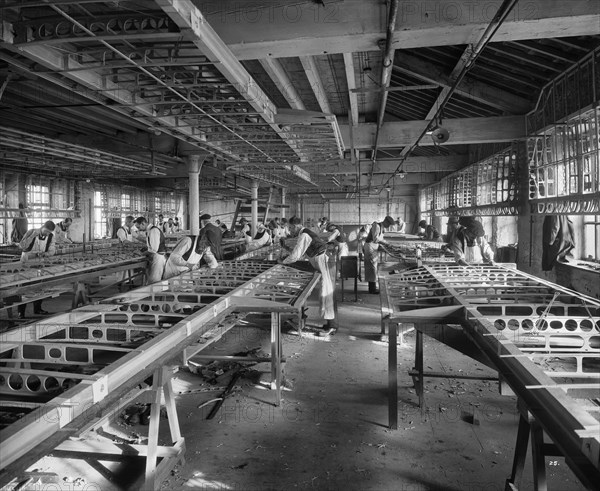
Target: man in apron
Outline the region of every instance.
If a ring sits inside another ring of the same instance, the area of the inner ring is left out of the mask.
[[[373,222],[369,233],[365,241],[364,247],[365,275],[365,280],[369,285],[369,293],[374,294],[380,294],[377,285],[378,278],[379,248],[380,244],[385,244],[384,237],[384,230],[395,224],[394,218],[387,216],[382,222]]]
[[[327,242],[332,244],[337,245],[337,267],[338,271],[341,271],[341,257],[349,255],[349,250],[347,242],[347,237],[345,233],[336,225],[332,223],[329,223],[326,228],[326,232],[329,234],[326,238]]]
[[[336,329],[332,322],[335,318],[334,299],[334,285],[330,273],[328,264],[327,249],[327,244],[313,231],[302,226],[301,218],[297,217],[292,217],[289,221],[291,237],[298,237],[297,243],[289,255],[285,259],[277,261],[284,264],[290,264],[299,261],[303,256],[307,257],[311,265],[321,273],[320,304],[320,315],[327,323],[322,327],[326,333],[330,333]]]
[[[58,244],[65,243],[73,243],[69,236],[69,229],[72,224],[72,219],[68,217],[62,221],[57,224],[54,231],[54,239]]]
[[[134,241],[132,228],[134,220],[134,216],[127,216],[125,219],[125,224],[120,227],[117,231],[116,235],[120,242],[121,243],[128,242],[132,242]]]
[[[461,217],[458,222],[462,227],[458,229],[450,245],[455,257],[457,264],[464,266],[472,264],[480,264],[485,262],[490,264],[494,264],[494,254],[489,244],[484,237],[485,233],[482,224],[473,217]]]
[[[201,226],[200,237],[204,239],[208,244],[214,257],[218,260],[222,260],[224,258],[224,254],[222,244],[222,239],[223,231],[217,226],[211,222],[211,214],[204,214],[199,217]]]
[[[257,227],[257,233],[254,238],[247,236],[245,240],[246,244],[246,252],[256,250],[264,246],[272,244],[272,238],[267,229],[263,223],[259,223]]]
[[[428,224],[426,220],[421,220],[418,225],[424,232],[417,234],[422,237],[424,240],[440,242],[442,241],[441,237],[438,231],[432,224]]]
[[[184,272],[191,271],[198,268],[201,260],[204,257],[209,268],[213,269],[218,267],[218,263],[211,251],[209,244],[198,236],[186,236],[179,240],[176,244],[166,264],[163,276],[163,280],[171,278]]]
[[[164,271],[166,260],[166,250],[165,237],[160,227],[148,224],[147,219],[143,217],[139,217],[134,222],[139,231],[146,233],[146,245],[147,247],[145,252],[148,259],[148,263],[146,269],[146,284],[152,284],[161,281]]]
[[[55,242],[53,233],[56,227],[52,221],[48,221],[39,229],[34,229],[27,231],[25,235],[20,242],[18,246],[22,249],[21,262],[26,263],[41,258],[54,256],[56,251],[55,246]],[[42,300],[33,301],[33,306],[34,314],[44,315],[49,313],[42,309]],[[18,305],[18,318],[23,319],[25,316],[26,304]]]

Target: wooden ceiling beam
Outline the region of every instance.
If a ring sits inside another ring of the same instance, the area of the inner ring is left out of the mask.
[[[236,0],[201,0],[196,2],[213,28],[240,60],[317,55],[367,51],[378,51],[378,42],[384,37],[386,3],[360,0],[328,1],[323,6],[315,2],[295,2],[291,4],[249,3],[248,7]],[[468,0],[458,0],[451,2],[402,2],[393,41],[393,47],[399,49],[472,44],[485,29],[497,9],[497,2],[475,2]],[[597,2],[586,0],[546,0],[542,2],[520,2],[494,37],[494,42],[560,37],[568,33],[572,36],[598,35],[598,11]]]
[[[353,57],[353,53],[344,53],[343,56],[345,68],[345,73],[347,82],[350,106],[350,111],[352,120],[351,124],[357,125],[359,121],[358,100],[357,93],[355,92],[356,86],[355,71]]]
[[[483,143],[506,142],[526,138],[525,116],[501,116],[499,117],[448,119],[444,120],[443,125],[450,133],[450,140],[444,145],[474,144]],[[413,144],[428,124],[429,120],[403,121],[386,123],[382,130],[380,148],[399,148]],[[372,148],[375,130],[375,123],[363,123],[354,128],[354,145],[356,149],[364,150]],[[340,130],[346,146],[349,147],[349,129],[347,124],[341,124]],[[421,142],[421,146],[431,146],[435,143],[426,136]]]
[[[306,110],[306,107],[303,102],[300,95],[293,84],[285,69],[279,60],[270,58],[260,59],[260,63],[277,88],[286,100],[292,109]]]
[[[481,82],[472,77],[466,76],[455,92],[462,96],[479,101],[497,108],[503,111],[514,114],[526,114],[531,108],[531,102],[510,92]],[[443,72],[434,64],[402,51],[396,57],[394,71],[418,77],[431,83],[436,83],[443,87],[447,88],[452,85],[451,77]]]
[[[327,114],[332,114],[333,112],[329,103],[323,82],[319,73],[314,57],[310,56],[301,56],[300,60],[316,98],[322,111]]]

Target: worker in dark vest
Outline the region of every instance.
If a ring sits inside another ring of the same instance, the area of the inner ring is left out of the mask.
[[[165,236],[160,227],[153,225],[149,225],[146,217],[139,217],[134,222],[139,231],[146,233],[146,246],[145,251],[148,261],[146,269],[146,283],[149,284],[155,283],[161,280],[164,272],[166,261],[166,251]]]
[[[386,244],[384,240],[384,230],[395,224],[394,218],[387,216],[382,222],[373,222],[373,223],[365,241],[364,250],[365,272],[365,280],[369,285],[369,293],[376,294],[380,293],[377,287],[378,276],[379,250],[380,244]]]
[[[218,267],[218,263],[211,251],[208,242],[199,236],[187,236],[180,239],[176,244],[167,261],[162,279],[168,279],[188,271],[191,271],[198,268],[203,256],[209,268],[213,269]]]
[[[63,220],[57,224],[54,233],[54,239],[58,244],[65,243],[73,243],[69,236],[69,229],[72,224],[73,220],[68,217]]]
[[[426,220],[421,220],[418,225],[421,230],[422,228],[424,232],[417,234],[422,237],[426,240],[440,242],[442,241],[441,237],[437,229],[432,225],[427,223]]]
[[[12,222],[11,243],[19,244],[22,239],[28,231],[28,220],[24,210],[24,206],[23,203],[19,203],[18,207],[20,211],[18,212],[19,216],[14,218]]]
[[[300,217],[293,217],[289,219],[290,232],[291,236],[298,238],[295,247],[285,259],[278,261],[284,264],[290,264],[299,261],[303,256],[307,257],[311,265],[321,273],[320,304],[320,315],[327,323],[322,327],[326,333],[330,333],[336,329],[332,322],[335,318],[334,299],[334,284],[330,274],[328,263],[327,250],[327,244],[313,231],[307,228],[303,227]]]
[[[204,214],[200,216],[200,222],[201,226],[200,235],[209,245],[212,253],[216,260],[219,261],[223,259],[222,236],[223,235],[222,230],[211,222],[211,214]]]
[[[22,239],[18,246],[22,249],[21,262],[30,262],[42,258],[54,256],[56,251],[53,233],[55,229],[55,225],[52,221],[48,221],[39,229],[33,229],[28,231]],[[42,300],[33,301],[34,314],[45,315],[49,313],[42,309]],[[18,318],[25,318],[26,304],[18,305]]]
[[[245,218],[241,218],[239,222],[240,224],[241,229],[240,231],[241,237],[245,239],[247,235],[251,237],[251,228],[249,223],[247,219]]]
[[[450,245],[458,265],[465,266],[472,264],[479,264],[483,263],[494,264],[494,254],[489,244],[485,238],[485,232],[481,222],[470,216],[459,218],[459,223],[462,227],[456,232]]]
[[[258,223],[257,230],[257,234],[252,238],[247,235],[245,240],[246,244],[246,251],[252,251],[271,244],[272,243],[272,239],[271,235],[268,230],[263,223]]]
[[[125,224],[120,227],[117,231],[116,235],[120,242],[121,243],[130,242],[134,242],[133,234],[134,218],[133,216],[127,216],[125,219]]]

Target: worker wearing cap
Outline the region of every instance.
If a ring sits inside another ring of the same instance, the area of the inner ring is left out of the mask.
[[[241,233],[243,239],[247,236],[251,236],[251,228],[246,218],[242,218],[240,219]]]
[[[22,251],[21,258],[21,262],[30,262],[36,259],[54,256],[56,251],[55,246],[55,241],[53,233],[56,227],[53,221],[47,221],[41,228],[29,230],[18,244]],[[42,309],[42,300],[33,301],[34,314],[44,315],[49,313]],[[18,305],[18,316],[20,319],[25,318],[26,304]]]
[[[347,236],[341,229],[338,225],[332,223],[328,223],[326,229],[327,236],[326,237],[326,242],[333,243],[338,246],[338,260],[343,256],[349,256],[349,251],[347,241]]]
[[[448,218],[447,227],[447,238],[446,243],[451,244],[457,232],[462,226],[459,222],[459,216],[452,216]]]
[[[322,217],[319,221],[317,226],[320,232],[326,232],[327,225],[329,224],[329,219],[326,217]]]
[[[33,259],[53,256],[56,253],[54,232],[57,226],[51,221],[47,221],[41,228],[29,230],[18,244],[22,251],[21,260],[23,262],[31,261]]]
[[[169,217],[167,221],[162,224],[162,229],[163,233],[167,234],[171,234],[175,233],[175,228],[174,221],[172,217]]]
[[[53,235],[54,235],[54,239],[58,244],[65,243],[73,243],[69,236],[69,229],[72,224],[72,218],[67,217],[56,225]]]
[[[146,245],[145,252],[148,259],[148,263],[146,269],[146,280],[147,284],[155,283],[161,280],[164,272],[166,261],[166,249],[165,236],[160,226],[150,225],[145,217],[139,217],[134,222],[139,231],[146,233]]]
[[[194,270],[198,268],[203,257],[210,269],[218,268],[218,263],[211,251],[210,247],[207,241],[199,236],[185,236],[177,242],[167,261],[163,276],[163,280],[171,278],[185,272]]]
[[[258,223],[257,228],[257,233],[253,239],[246,235],[246,251],[252,251],[271,244],[272,240],[271,236],[269,232],[263,223]]]
[[[426,220],[421,220],[418,225],[420,229],[422,229],[425,231],[423,233],[419,233],[419,236],[421,236],[426,240],[440,242],[442,241],[441,237],[437,229],[432,225],[428,224]]]
[[[200,236],[207,242],[214,257],[219,261],[223,259],[222,237],[223,233],[219,227],[211,223],[211,214],[204,214],[200,216],[201,229],[200,232]]]
[[[395,224],[394,218],[386,216],[382,222],[373,222],[370,230],[365,240],[364,248],[365,274],[365,280],[369,285],[369,293],[378,295],[379,291],[377,285],[378,278],[379,248],[381,244],[387,244],[384,240],[384,230]]]
[[[116,233],[117,238],[119,239],[120,243],[133,242],[134,240],[133,234],[134,218],[133,216],[127,216],[125,219],[125,224],[119,227]]]
[[[322,327],[328,334],[335,328],[332,322],[335,318],[334,299],[334,284],[330,274],[328,263],[327,250],[327,244],[313,231],[303,226],[301,218],[293,216],[289,221],[291,237],[298,237],[295,247],[285,259],[278,261],[284,264],[290,264],[299,261],[303,256],[307,257],[311,265],[321,273],[320,304],[320,316],[326,321],[326,325]]]
[[[462,227],[458,229],[450,245],[455,257],[456,262],[460,265],[467,266],[470,264],[480,264],[484,262],[494,265],[494,254],[489,244],[484,237],[485,232],[482,224],[473,217],[461,217],[458,222]]]

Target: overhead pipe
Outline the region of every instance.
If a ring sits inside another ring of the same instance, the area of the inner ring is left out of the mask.
[[[397,16],[399,8],[399,0],[392,0],[389,11],[388,21],[382,66],[380,89],[382,90],[378,112],[378,117],[375,136],[374,146],[372,151],[371,164],[371,168],[369,173],[368,188],[370,192],[371,182],[376,162],[376,156],[378,148],[378,143],[380,131],[383,125],[386,105],[389,92],[383,89],[389,88],[394,62],[395,49],[393,47],[393,37],[395,30]]]
[[[454,81],[446,96],[439,105],[437,110],[429,122],[416,141],[411,146],[408,152],[404,155],[393,174],[388,178],[383,187],[385,187],[390,181],[399,171],[407,158],[411,155],[412,151],[416,148],[422,139],[428,132],[432,122],[438,121],[446,105],[454,94],[457,88],[485,48],[489,43],[497,31],[506,19],[519,0],[504,0],[477,44],[472,50],[462,69]]]

